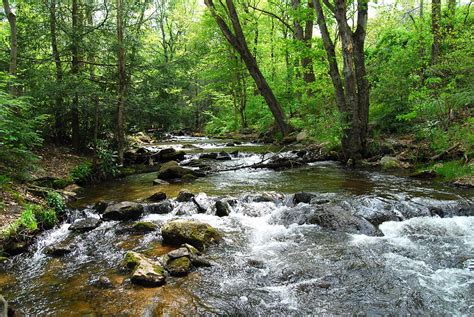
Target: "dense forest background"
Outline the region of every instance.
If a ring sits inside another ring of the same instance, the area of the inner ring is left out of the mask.
[[[223,2],[184,0],[125,0],[107,1],[85,0],[3,0],[4,11],[0,15],[0,182],[23,177],[36,157],[29,152],[45,143],[66,144],[79,151],[89,150],[97,154],[117,153],[120,160],[127,143],[126,136],[139,131],[165,132],[184,129],[209,135],[253,132],[261,136],[279,139],[304,129],[312,141],[325,144],[329,148],[340,149],[342,139],[351,137],[351,124],[338,103],[337,76],[347,75],[352,61],[359,76],[358,66],[364,66],[364,75],[357,79],[356,85],[366,82],[365,93],[356,88],[360,99],[367,98],[368,126],[362,129],[364,152],[373,151],[388,137],[408,135],[421,144],[427,144],[431,156],[442,153],[457,144],[468,159],[472,153],[474,140],[472,110],[474,99],[473,18],[470,1],[409,1],[377,2],[272,0],[227,1]],[[282,110],[288,132],[275,123],[275,112],[269,110],[269,99],[264,96],[252,63],[256,65]],[[240,47],[233,18],[234,10],[246,44]],[[223,31],[222,27],[231,25],[235,43]],[[363,30],[362,45],[351,46],[350,35],[356,41]],[[338,63],[339,74],[331,73],[333,63]],[[347,77],[341,80],[347,85]]]

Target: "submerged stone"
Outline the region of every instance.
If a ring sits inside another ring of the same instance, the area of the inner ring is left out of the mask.
[[[108,220],[135,220],[139,219],[142,215],[145,208],[140,204],[133,202],[122,202],[120,203],[114,204],[107,207],[103,215],[103,219]]]
[[[191,220],[176,220],[166,223],[161,229],[163,242],[172,245],[180,245],[186,242],[201,251],[206,249],[207,247],[220,241],[222,237],[220,233],[214,228],[208,224]]]
[[[162,192],[159,192],[155,193],[146,199],[149,201],[154,202],[159,202],[165,200],[167,198],[166,193]]]

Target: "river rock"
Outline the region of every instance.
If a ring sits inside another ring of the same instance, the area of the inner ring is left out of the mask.
[[[214,228],[208,224],[191,220],[176,220],[166,223],[161,229],[164,244],[179,245],[187,243],[201,251],[205,250],[207,247],[220,241],[222,237],[220,233]]]
[[[136,222],[131,228],[131,229],[133,232],[144,233],[155,231],[158,229],[158,226],[155,224],[151,222]]]
[[[216,212],[216,216],[222,217],[227,216],[230,214],[230,207],[228,203],[223,201],[219,201],[216,201],[215,206]]]
[[[307,203],[307,204],[311,203],[311,200],[316,197],[316,195],[311,193],[305,192],[298,192],[294,194],[293,199],[293,203],[296,205],[300,203]]]
[[[186,153],[183,151],[177,151],[173,148],[166,148],[168,149],[164,149],[158,152],[158,157],[160,161],[165,162],[170,161],[183,160],[185,156]]]
[[[60,257],[70,253],[72,252],[72,248],[70,246],[66,245],[66,246],[59,245],[55,245],[53,246],[47,247],[45,250],[45,254],[56,257]]]
[[[94,204],[94,210],[99,214],[100,214],[104,213],[107,207],[108,207],[108,203],[104,201],[99,201]]]
[[[308,219],[308,223],[313,224],[317,224],[322,227],[336,231],[342,231],[350,233],[359,233],[369,235],[371,236],[380,235],[380,231],[366,219],[351,214],[351,212],[337,205],[324,205],[320,206],[316,206],[314,214]]]
[[[155,203],[147,205],[147,210],[149,213],[156,214],[167,214],[172,212],[173,211],[173,207],[170,201],[167,200],[159,203]]]
[[[101,220],[96,218],[88,217],[90,218],[79,219],[74,222],[68,229],[74,231],[81,232],[85,232],[90,231],[96,228],[101,224]]]
[[[188,174],[195,175],[195,174],[194,170],[193,170],[179,166],[177,162],[175,161],[169,161],[161,166],[159,171],[158,174],[158,178],[167,180],[170,179],[182,178],[183,176]]]
[[[190,253],[188,249],[189,248],[184,247],[180,247],[180,248],[169,252],[167,255],[170,259],[174,259],[182,257],[189,257]]]
[[[180,191],[176,199],[177,202],[188,202],[192,200],[195,196],[193,193],[186,191]]]
[[[229,153],[222,151],[224,152],[220,152],[217,157],[216,160],[223,161],[230,160],[232,159]]]
[[[100,289],[113,289],[114,287],[113,283],[112,283],[108,277],[104,276],[100,276],[99,278],[92,281],[91,284],[92,285]]]
[[[156,193],[155,193],[149,197],[148,196],[147,201],[156,202],[160,202],[167,199],[166,193],[162,192],[158,192]]]
[[[188,256],[182,256],[184,257],[174,258],[170,258],[167,263],[165,267],[169,274],[173,276],[184,276],[188,274],[192,269],[192,265],[191,261]]]
[[[142,255],[136,252],[130,251],[125,255],[122,264],[122,266],[131,271],[131,282],[138,285],[149,287],[154,287],[163,285],[166,281],[165,271],[161,265],[146,258]]]
[[[380,164],[384,170],[398,169],[407,168],[409,167],[409,164],[401,161],[398,158],[390,156],[385,156],[381,158],[380,163]]]
[[[164,180],[159,179],[155,179],[154,181],[153,179],[153,185],[167,185],[170,183]]]
[[[142,215],[144,211],[144,207],[140,204],[133,202],[122,202],[120,203],[114,204],[107,207],[103,215],[103,219],[108,220],[135,220],[139,219]]]
[[[218,157],[218,153],[210,152],[212,153],[202,153],[199,155],[199,159],[216,159]]]
[[[181,178],[181,180],[182,182],[187,183],[191,183],[195,181],[198,177],[192,174],[187,174],[185,175]]]

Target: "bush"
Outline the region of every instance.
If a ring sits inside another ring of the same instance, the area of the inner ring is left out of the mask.
[[[93,174],[93,167],[91,162],[84,162],[74,167],[71,172],[71,176],[74,182],[80,185],[84,185],[91,182]]]
[[[48,192],[47,197],[48,206],[54,209],[55,213],[60,214],[64,213],[65,209],[65,203],[63,198],[59,193],[55,192]]]
[[[445,180],[453,180],[466,175],[470,176],[474,176],[474,164],[464,164],[460,161],[449,161],[451,162],[442,163],[434,165],[432,169]]]
[[[55,210],[51,208],[46,209],[40,206],[37,206],[34,210],[34,215],[36,220],[39,227],[44,230],[53,228],[58,222],[57,214]]]

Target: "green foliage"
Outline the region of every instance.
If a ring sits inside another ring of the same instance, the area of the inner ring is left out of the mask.
[[[71,176],[75,183],[82,185],[89,183],[91,181],[93,173],[93,166],[91,162],[84,162],[74,167],[71,171]]]
[[[66,206],[63,197],[58,193],[53,191],[49,191],[47,195],[47,202],[49,207],[53,208],[56,214],[60,214],[64,213]]]
[[[104,179],[118,175],[118,168],[116,162],[116,156],[111,148],[110,144],[104,140],[98,140],[96,150],[97,148],[97,154],[98,164],[94,168],[95,176]]]
[[[456,179],[463,176],[474,176],[474,164],[470,163],[471,164],[466,164],[461,161],[449,161],[451,162],[441,163],[435,164],[431,169],[433,170],[444,179],[448,181]]]
[[[34,215],[39,227],[46,230],[46,229],[50,229],[54,227],[58,222],[58,219],[56,210],[52,208],[44,208],[40,206],[37,206],[34,210]]]
[[[34,147],[38,146],[43,142],[38,132],[38,128],[46,121],[47,117],[43,115],[37,115],[28,98],[24,97],[13,97],[1,90],[5,89],[7,77],[4,73],[0,72],[0,173],[2,176],[1,184],[7,182],[9,177],[19,179],[25,179],[27,172],[33,168],[36,157],[31,151]]]
[[[25,229],[29,231],[35,231],[38,227],[38,223],[35,216],[37,208],[41,208],[33,204],[27,204],[19,219],[19,228]]]

